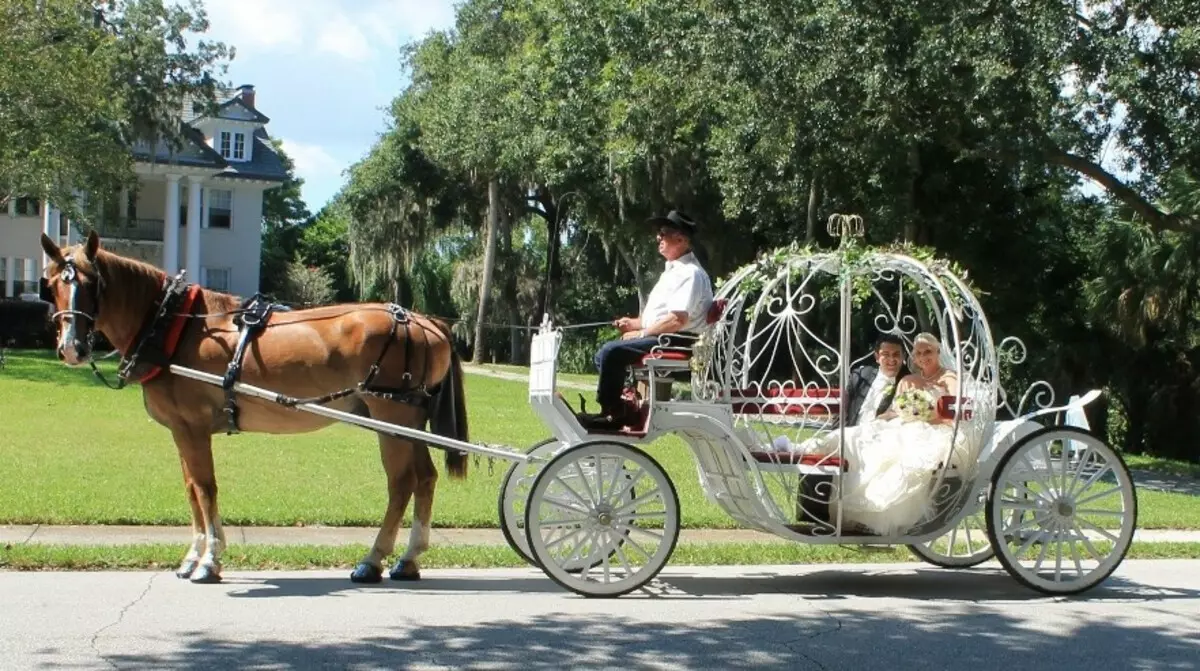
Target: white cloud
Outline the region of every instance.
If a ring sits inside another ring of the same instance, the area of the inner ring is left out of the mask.
[[[453,25],[454,9],[452,0],[377,0],[373,2],[317,0],[207,0],[206,7],[211,26],[209,37],[225,42],[240,51],[280,51],[295,53],[314,46],[318,53],[330,53],[352,61],[368,60],[376,52],[391,54],[400,43],[422,36],[432,29],[439,29]]]
[[[206,0],[206,9],[210,24],[209,32],[213,37],[233,46],[239,51],[273,50],[281,47],[289,49],[302,45],[304,15],[294,11],[292,3],[287,0]]]
[[[322,27],[317,42],[317,51],[332,53],[354,61],[361,61],[368,60],[371,55],[371,48],[361,30],[344,15],[338,14]]]
[[[339,177],[344,162],[340,161],[319,145],[297,142],[286,138],[281,140],[284,152],[292,159],[295,164],[297,175],[307,181],[319,179],[325,177]]]

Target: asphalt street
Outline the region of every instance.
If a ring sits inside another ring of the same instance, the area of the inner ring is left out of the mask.
[[[616,599],[586,599],[565,591],[534,569],[427,570],[421,582],[351,585],[345,571],[227,572],[223,585],[193,585],[166,572],[0,572],[0,669],[221,669],[225,668],[368,669],[484,668],[489,669],[641,668],[918,669],[1194,669],[1200,667],[1200,561],[1128,561],[1100,587],[1077,597],[1045,597],[1017,583],[995,563],[964,571],[949,571],[917,564],[667,568],[647,590]]]

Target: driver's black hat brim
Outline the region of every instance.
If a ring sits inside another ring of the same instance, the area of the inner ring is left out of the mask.
[[[661,227],[668,227],[679,231],[690,238],[696,234],[697,228],[697,224],[684,214],[676,210],[671,210],[667,215],[648,218],[647,223]]]

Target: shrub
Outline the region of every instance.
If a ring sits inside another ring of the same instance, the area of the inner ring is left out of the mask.
[[[280,298],[285,302],[302,306],[312,306],[330,303],[334,300],[336,292],[331,274],[321,268],[313,266],[307,266],[298,261],[293,261],[288,264]]]
[[[0,346],[21,349],[48,349],[54,347],[55,331],[50,320],[52,305],[42,301],[0,300]]]

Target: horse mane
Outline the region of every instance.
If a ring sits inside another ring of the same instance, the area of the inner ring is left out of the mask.
[[[146,312],[162,295],[164,278],[168,275],[162,269],[143,261],[110,252],[102,248],[98,249],[94,260],[88,260],[84,245],[80,245],[68,253],[73,257],[75,265],[85,272],[90,272],[100,276],[105,285],[101,299],[105,317],[114,314],[126,315],[139,325]],[[240,304],[239,297],[207,289],[203,289],[208,312],[226,312],[237,308]],[[59,272],[57,265],[53,272]]]

